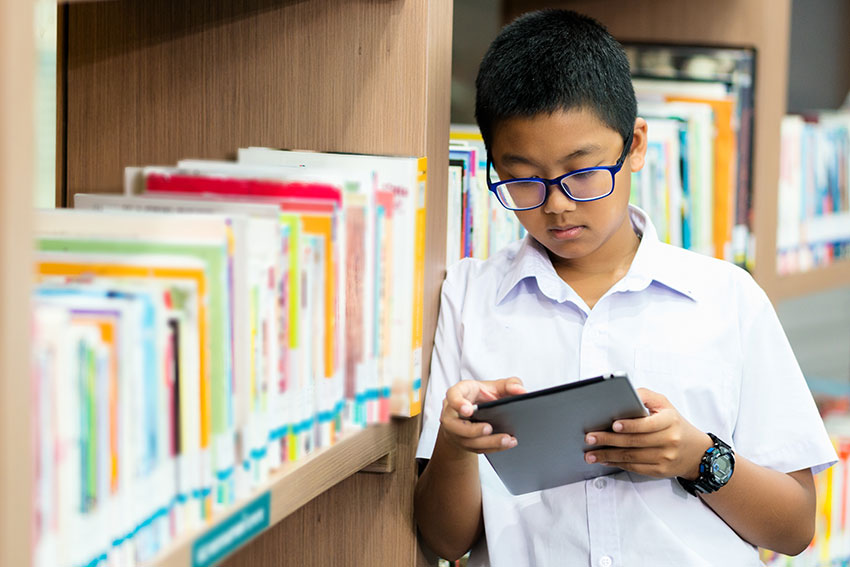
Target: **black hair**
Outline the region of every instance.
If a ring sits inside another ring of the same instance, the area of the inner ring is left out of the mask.
[[[584,108],[592,110],[602,122],[622,135],[625,140],[633,129],[637,108],[627,57],[622,47],[598,21],[569,10],[548,9],[524,14],[503,28],[491,45],[482,60],[476,81],[476,118],[487,149],[491,148],[493,128],[499,121],[514,117],[530,117],[543,113]]]

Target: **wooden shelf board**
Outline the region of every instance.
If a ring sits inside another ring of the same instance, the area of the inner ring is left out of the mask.
[[[0,264],[2,271],[0,278],[0,455],[0,565],[29,567],[32,563],[33,505],[34,464],[32,441],[34,437],[30,402],[33,391],[30,381],[30,307],[32,222],[34,174],[34,70],[36,61],[32,5],[12,0],[0,0]]]
[[[774,304],[783,300],[842,287],[850,287],[850,260],[842,260],[828,266],[816,268],[808,271],[777,277],[769,283],[765,282],[764,287]]]
[[[318,450],[301,461],[286,464],[276,471],[268,481],[249,498],[234,505],[202,528],[179,538],[150,562],[144,563],[145,567],[193,567],[193,546],[198,539],[213,532],[226,522],[247,508],[266,493],[270,494],[270,502],[268,526],[264,530],[270,528],[307,503],[336,484],[390,454],[396,447],[396,426],[392,424],[372,426],[345,436],[331,447]],[[228,556],[251,541],[248,540],[230,550]]]

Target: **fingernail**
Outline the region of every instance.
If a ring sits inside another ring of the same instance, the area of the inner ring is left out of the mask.
[[[488,424],[484,426],[482,431],[483,433],[483,435],[490,435],[492,432],[493,431],[491,426]]]
[[[469,404],[463,404],[461,408],[461,413],[465,415],[470,415],[472,412],[472,406]]]
[[[516,445],[516,440],[510,437],[507,436],[502,438],[501,442],[502,446],[507,447],[512,447]]]
[[[586,444],[591,445],[592,445],[596,444],[597,440],[595,436],[589,435],[586,438]]]
[[[618,432],[622,431],[623,427],[623,424],[620,422],[615,422],[613,425],[613,430],[617,432]]]
[[[591,454],[587,454],[586,457],[586,462],[591,463],[592,463],[596,462],[597,459],[595,455]]]
[[[508,443],[508,447],[511,448],[515,447],[518,443],[517,439],[513,438],[510,438]]]

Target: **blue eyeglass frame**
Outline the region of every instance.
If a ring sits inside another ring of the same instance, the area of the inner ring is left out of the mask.
[[[491,180],[490,171],[492,164],[491,154],[488,149],[487,157],[486,180],[490,191],[494,194],[501,205],[508,210],[519,211],[532,210],[544,205],[548,197],[548,192],[540,204],[533,207],[515,208],[508,207],[500,198],[497,188],[508,183],[527,181],[544,182],[546,186],[557,185],[568,198],[576,202],[588,202],[602,199],[613,193],[615,184],[615,176],[620,170],[630,150],[633,139],[633,132],[630,132],[625,142],[623,151],[614,166],[598,166],[580,169],[569,172],[553,179],[547,179],[538,177],[516,178],[494,183]],[[609,192],[601,196],[583,199],[572,196],[567,188],[561,183],[563,179],[573,175],[595,170],[606,170],[612,175],[612,185]]]

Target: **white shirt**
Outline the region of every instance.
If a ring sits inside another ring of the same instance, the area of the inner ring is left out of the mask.
[[[644,212],[630,208],[632,224],[642,239],[629,271],[591,308],[557,275],[543,247],[529,235],[485,261],[465,259],[450,268],[444,283],[417,458],[429,458],[434,448],[445,391],[461,379],[487,380],[519,376],[530,391],[616,371],[626,371],[636,388],[644,387],[663,394],[691,424],[728,442],[738,455],[785,473],[810,467],[817,473],[834,463],[837,458],[791,349],[768,298],[747,273],[736,266],[661,243]],[[684,491],[674,479],[656,479],[628,472],[512,497],[483,456],[478,457],[485,533],[470,555],[470,566],[552,565],[606,567],[645,565],[679,567],[760,565],[756,548],[739,537],[704,503]]]

